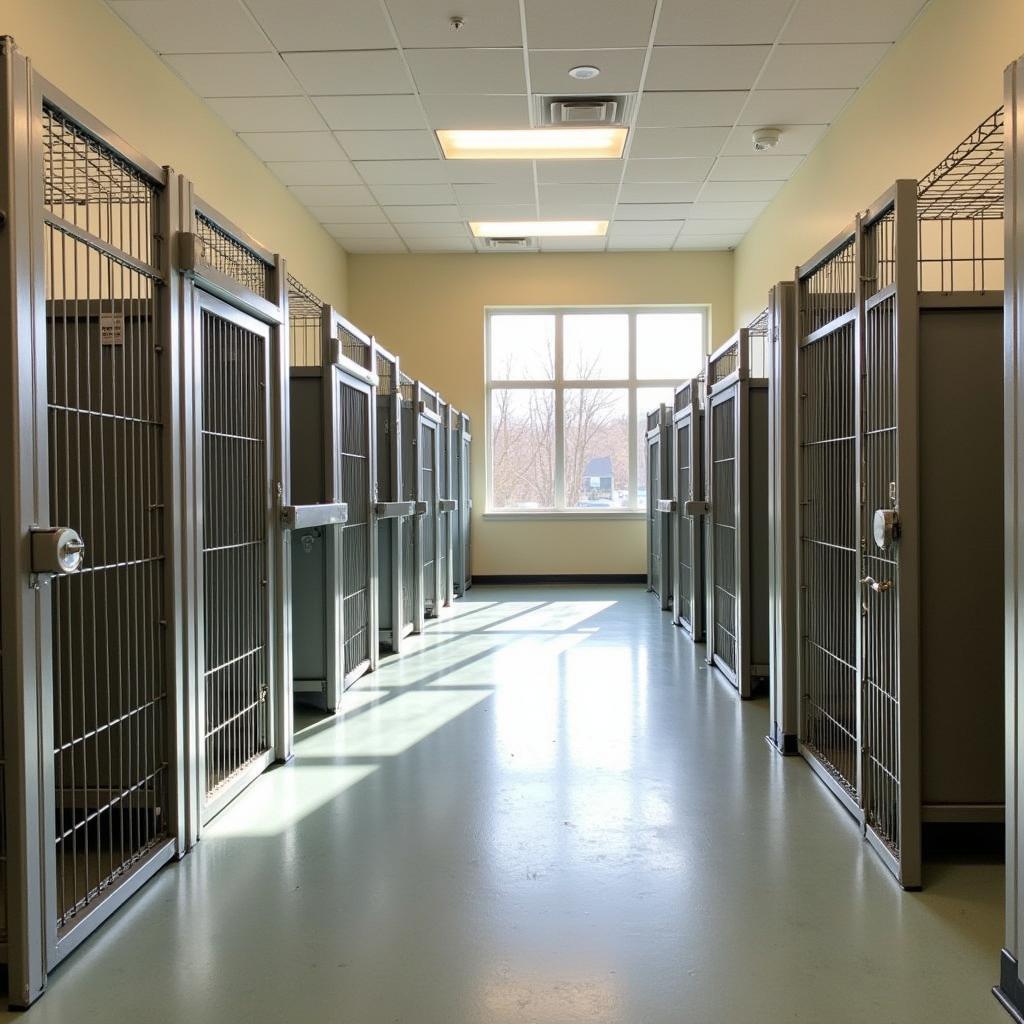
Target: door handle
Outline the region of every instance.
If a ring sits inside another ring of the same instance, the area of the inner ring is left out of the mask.
[[[866,576],[860,580],[862,585],[868,585],[875,593],[884,593],[892,590],[895,586],[894,581],[890,580],[877,581],[870,576]]]

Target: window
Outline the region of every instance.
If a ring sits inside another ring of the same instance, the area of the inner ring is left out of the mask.
[[[486,328],[488,512],[641,512],[646,506],[645,428],[647,412],[662,402],[671,404],[675,386],[701,372],[706,347],[707,313],[703,307],[666,307],[650,309],[497,309],[488,311]]]

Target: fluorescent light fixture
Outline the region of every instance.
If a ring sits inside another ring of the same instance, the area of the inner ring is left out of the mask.
[[[454,129],[438,129],[436,133],[446,159],[616,159],[622,157],[628,129],[624,127],[547,127],[543,128],[496,130]]]
[[[603,236],[607,233],[608,221],[575,220],[565,221],[540,221],[469,222],[474,236],[490,238]]]

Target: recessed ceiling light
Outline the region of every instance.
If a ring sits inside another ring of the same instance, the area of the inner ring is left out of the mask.
[[[576,127],[566,128],[553,127],[547,128],[495,130],[455,129],[437,129],[436,134],[446,159],[570,159],[621,158],[628,131],[626,127]]]
[[[600,69],[595,66],[583,65],[571,68],[568,73],[570,77],[579,80],[589,80],[597,77],[600,73]]]
[[[558,237],[604,236],[607,232],[608,221],[588,221],[584,220],[568,221],[541,221],[469,222],[474,237]]]

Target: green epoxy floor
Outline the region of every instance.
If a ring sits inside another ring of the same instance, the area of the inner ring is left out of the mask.
[[[867,847],[852,821],[799,759],[780,760],[766,746],[767,701],[741,703],[641,588],[476,588],[409,650],[349,692],[345,714],[304,732],[293,764],[266,774],[216,820],[193,855],[165,871],[53,974],[48,993],[21,1019],[30,1024],[209,1022],[372,1024],[727,1024],[786,1021],[838,1024],[999,1024],[1008,1020],[990,994],[1002,938],[1002,865],[930,863],[923,894],[903,894]]]

